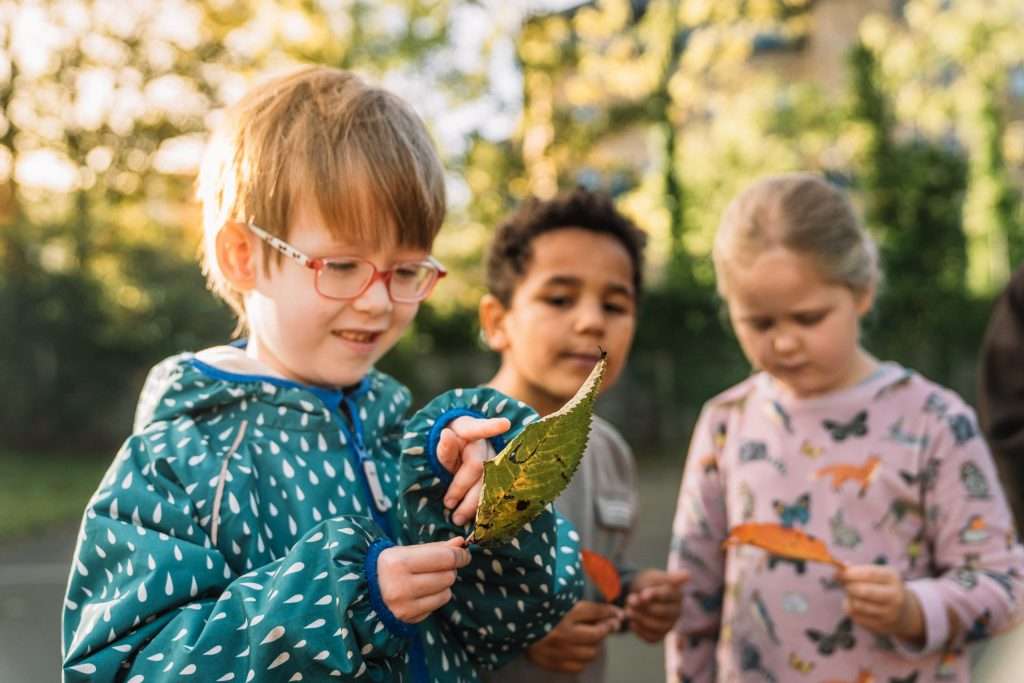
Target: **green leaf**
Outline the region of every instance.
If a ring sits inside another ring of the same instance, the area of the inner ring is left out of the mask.
[[[511,540],[520,529],[534,518],[565,489],[578,467],[588,440],[593,408],[606,366],[605,354],[602,350],[602,356],[578,391],[561,409],[527,426],[493,459],[485,463],[481,501],[476,514],[476,524],[471,540],[482,545],[493,545]]]

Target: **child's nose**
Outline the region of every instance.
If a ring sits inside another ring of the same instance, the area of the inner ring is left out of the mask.
[[[785,332],[781,332],[775,335],[772,341],[773,349],[776,353],[783,354],[790,353],[798,349],[799,342],[795,335]]]
[[[602,306],[584,304],[580,306],[576,320],[576,327],[579,332],[586,333],[603,333],[606,325],[606,316]]]
[[[381,277],[373,281],[362,294],[353,301],[353,307],[360,311],[375,314],[389,311],[392,307],[392,302],[389,294],[387,281]]]

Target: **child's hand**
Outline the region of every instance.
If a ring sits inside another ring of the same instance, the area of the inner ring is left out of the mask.
[[[917,645],[923,644],[925,637],[925,627],[922,609],[915,594],[907,589],[899,574],[893,568],[877,565],[850,566],[839,572],[838,578],[844,585],[847,593],[845,609],[854,622],[878,634],[892,635]]]
[[[555,628],[544,637],[529,647],[526,654],[527,658],[541,668],[550,671],[568,673],[579,673],[600,653],[600,644],[608,635],[620,628],[623,616],[621,609],[613,605],[586,601],[576,603]]]
[[[405,546],[394,546],[381,551],[377,561],[378,582],[383,601],[390,611],[401,621],[412,624],[420,622],[451,599],[452,594],[450,588],[456,579],[457,570],[470,562],[470,552],[464,548],[464,538],[457,537],[447,541]]]
[[[437,447],[437,459],[454,477],[446,492],[444,500],[445,507],[453,509],[452,520],[455,524],[462,525],[475,517],[482,486],[483,462],[495,454],[486,439],[505,433],[512,426],[507,418],[489,418],[485,419],[462,416],[451,422],[441,433]]]
[[[668,571],[649,569],[638,573],[632,583],[631,588],[626,600],[626,615],[629,620],[629,627],[643,640],[653,643],[661,640],[678,620],[682,607],[682,586],[690,578],[686,571]]]

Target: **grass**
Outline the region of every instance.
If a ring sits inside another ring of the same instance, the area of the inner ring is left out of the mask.
[[[96,488],[113,455],[66,455],[38,454],[0,450],[0,540],[21,537],[39,528],[80,518],[88,500]]]

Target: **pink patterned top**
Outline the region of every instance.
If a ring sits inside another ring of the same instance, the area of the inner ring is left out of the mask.
[[[677,505],[669,567],[689,570],[682,617],[666,647],[668,680],[702,681],[899,683],[970,680],[965,645],[1013,625],[1021,615],[1024,557],[989,451],[977,428],[973,411],[955,394],[894,363],[885,363],[869,380],[824,396],[799,400],[779,391],[768,374],[757,374],[706,403],[693,435]],[[927,643],[920,650],[853,624],[842,609],[845,594],[831,565],[786,559],[749,545],[722,548],[731,528],[745,522],[769,522],[800,530],[823,541],[835,557],[847,564],[879,563],[897,568],[921,602],[925,614]],[[955,613],[962,628],[952,629],[948,611]]]

